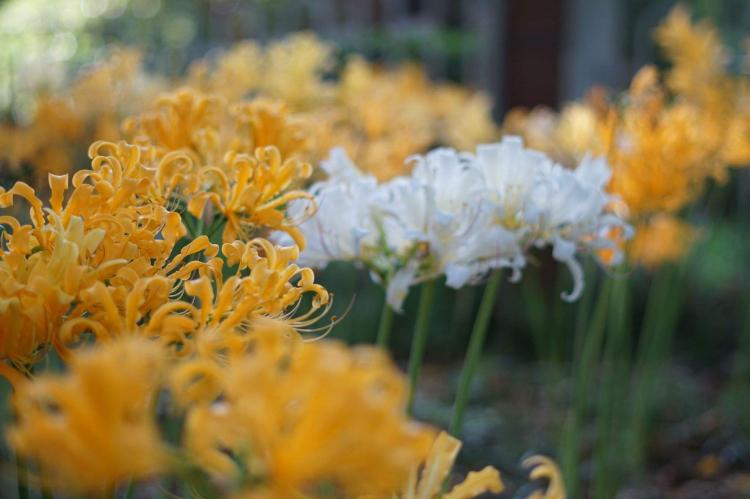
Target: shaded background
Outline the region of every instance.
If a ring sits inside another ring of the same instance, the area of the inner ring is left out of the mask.
[[[292,31],[310,29],[338,45],[344,53],[354,50],[383,61],[421,60],[434,78],[458,81],[490,93],[495,98],[497,115],[512,106],[555,105],[581,96],[594,83],[618,89],[624,87],[640,65],[659,59],[649,33],[675,2],[660,0],[3,0],[0,7],[0,107],[15,106],[23,119],[24,106],[29,106],[29,94],[40,87],[60,85],[66,72],[100,57],[108,43],[143,47],[149,68],[167,74],[178,74],[192,60],[244,38],[271,39]],[[750,3],[746,0],[694,0],[687,3],[698,17],[709,17],[719,24],[726,39],[737,46],[744,28],[750,24]]]
[[[358,52],[388,64],[406,60],[420,60],[434,79],[457,81],[492,95],[498,120],[511,106],[556,106],[581,96],[595,83],[621,91],[642,64],[661,62],[650,33],[673,5],[673,1],[631,0],[0,0],[0,111],[5,120],[22,123],[32,115],[35,94],[60,88],[69,77],[104,54],[109,43],[142,48],[148,70],[168,75],[180,75],[189,62],[245,38],[268,40],[307,28],[339,46],[341,53]],[[677,342],[661,388],[659,418],[642,472],[627,478],[621,497],[750,497],[750,391],[736,380],[737,365],[750,365],[750,284],[747,269],[750,256],[748,171],[734,171],[728,185],[711,187],[693,215],[704,230],[690,256],[684,292],[686,304],[680,320]],[[542,254],[537,265],[526,273],[523,285],[504,284],[489,334],[487,353],[467,416],[467,432],[462,464],[468,468],[491,463],[500,466],[510,481],[520,477],[516,462],[529,449],[554,454],[571,384],[566,369],[572,354],[573,307],[559,300],[559,291],[571,285],[567,274]],[[456,378],[482,288],[455,291],[439,288],[423,385],[418,397],[418,416],[447,426]],[[337,294],[337,314],[355,297],[354,308],[332,335],[355,342],[369,342],[374,336],[383,295],[362,270],[336,264],[320,274],[319,280]],[[709,18],[720,27],[723,40],[739,54],[742,39],[750,30],[750,0],[696,0],[686,3],[697,17]],[[408,352],[417,294],[412,293],[393,333],[393,348],[400,363]],[[641,270],[634,275],[633,319],[636,331],[650,276]],[[583,474],[590,473],[593,430],[587,432],[582,443]],[[536,309],[525,298],[539,286],[546,300]],[[742,70],[743,59],[736,54],[730,62],[735,71]]]

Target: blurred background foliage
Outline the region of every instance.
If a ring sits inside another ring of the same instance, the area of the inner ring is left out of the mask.
[[[182,74],[190,61],[217,52],[242,39],[272,40],[297,30],[312,30],[338,46],[340,58],[353,51],[388,64],[410,59],[422,62],[434,79],[456,81],[488,92],[494,98],[496,118],[516,105],[546,105],[557,107],[601,83],[616,91],[624,89],[637,69],[647,62],[664,64],[650,34],[675,2],[659,0],[91,0],[3,0],[0,4],[0,108],[4,122],[24,124],[33,115],[36,96],[58,90],[84,69],[106,55],[110,45],[132,46],[143,50],[147,70],[169,78]],[[741,168],[723,185],[713,185],[688,216],[700,227],[699,240],[683,265],[687,275],[675,293],[684,295],[672,356],[658,389],[659,408],[642,473],[629,476],[623,497],[678,497],[735,497],[750,491],[750,352],[750,244],[750,172]],[[500,465],[512,481],[518,455],[528,448],[555,453],[557,434],[563,424],[570,382],[566,367],[574,354],[575,307],[559,300],[559,292],[569,287],[568,275],[543,253],[520,286],[504,282],[492,321],[486,355],[467,420],[465,467],[489,461]],[[432,320],[424,389],[418,394],[417,416],[447,425],[455,380],[482,291],[481,287],[453,291],[439,286]],[[353,342],[372,342],[383,297],[363,270],[336,263],[320,273],[319,280],[336,294],[335,313],[343,313],[353,296],[354,306],[332,335]],[[740,49],[750,26],[750,0],[695,0],[687,2],[696,17],[711,19],[732,51],[732,69],[745,72]],[[394,326],[392,349],[401,363],[407,355],[419,293],[413,291]],[[639,269],[631,275],[633,331],[638,331],[652,275]],[[582,436],[583,474],[591,474],[593,427],[586,427]],[[605,276],[592,267],[587,275],[588,292],[593,294]],[[0,181],[6,188],[11,179],[0,169]]]
[[[593,84],[606,84],[621,90],[640,65],[660,59],[650,33],[676,2],[672,0],[499,0],[56,0],[4,0],[0,2],[0,105],[14,120],[28,118],[35,93],[60,87],[70,76],[108,53],[110,44],[138,47],[145,52],[147,68],[168,76],[178,76],[190,62],[246,38],[268,41],[293,31],[312,30],[336,44],[342,55],[352,51],[389,62],[415,58],[425,64],[434,78],[454,80],[492,93],[496,101],[498,117],[509,107],[526,104],[524,96],[514,95],[511,87],[528,87],[532,105],[553,105],[580,97]],[[720,27],[725,43],[739,48],[750,18],[750,4],[745,0],[693,0],[687,3],[697,17],[710,19]],[[537,54],[536,58],[518,59],[518,55]],[[736,59],[738,71],[743,61]],[[544,69],[538,61],[549,63]]]

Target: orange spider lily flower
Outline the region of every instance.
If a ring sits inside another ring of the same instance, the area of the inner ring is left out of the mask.
[[[401,376],[382,353],[371,349],[348,349],[342,345],[325,341],[301,344],[281,358],[264,344],[259,344],[244,357],[231,361],[223,374],[211,369],[204,374],[221,388],[221,397],[192,405],[188,411],[184,437],[188,453],[219,480],[241,480],[236,497],[301,497],[324,483],[332,483],[348,497],[372,493],[380,497],[396,491],[407,479],[410,471],[426,456],[433,438],[433,432],[408,420],[404,417],[405,385]],[[362,435],[370,435],[366,442],[362,440]]]
[[[165,469],[168,460],[167,451],[161,442],[152,412],[153,394],[165,367],[163,354],[157,346],[143,340],[131,339],[78,355],[71,360],[69,373],[59,377],[44,376],[18,386],[13,398],[18,420],[7,432],[7,438],[18,454],[39,465],[42,485],[72,492],[104,492],[122,480],[143,478],[155,475]]]

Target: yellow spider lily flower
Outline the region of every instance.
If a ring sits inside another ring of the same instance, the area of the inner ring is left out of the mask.
[[[297,190],[286,191],[293,181],[309,177],[312,171],[311,166],[294,158],[289,158],[283,161],[279,152],[274,146],[256,149],[254,156],[229,152],[224,159],[225,168],[211,167],[203,167],[199,173],[204,183],[216,185],[216,189],[205,192],[199,192],[192,196],[188,204],[188,211],[195,217],[200,218],[208,201],[227,219],[222,239],[227,243],[238,239],[249,240],[258,230],[269,229],[283,231],[290,235],[298,246],[304,248],[304,239],[295,222],[286,218],[284,208],[290,201],[302,199],[313,199],[309,193]]]
[[[655,32],[656,39],[673,66],[662,76],[654,66],[645,66],[636,75],[623,99],[607,101],[600,92],[593,92],[584,102],[568,104],[559,115],[547,110],[509,112],[505,125],[507,131],[520,132],[536,145],[570,164],[587,152],[606,155],[613,172],[609,190],[621,199],[626,208],[618,208],[635,226],[637,237],[625,246],[632,261],[653,268],[663,262],[679,258],[685,253],[691,241],[688,227],[675,219],[677,213],[698,199],[711,179],[725,180],[728,166],[750,164],[750,98],[750,79],[743,75],[733,76],[727,71],[728,51],[721,43],[717,31],[707,22],[693,23],[687,10],[677,5]]]
[[[196,238],[173,256],[175,246],[186,232],[179,215],[156,202],[165,189],[160,183],[160,170],[168,167],[170,161],[184,162],[185,158],[165,157],[153,167],[143,162],[150,154],[148,150],[122,143],[97,142],[91,147],[92,168],[77,172],[72,179],[72,189],[68,175],[49,175],[51,197],[47,208],[29,185],[19,182],[7,191],[0,190],[0,208],[11,208],[19,197],[30,204],[28,226],[10,216],[0,215],[0,224],[4,229],[0,243],[0,274],[6,278],[0,288],[3,322],[0,326],[0,357],[23,373],[43,354],[49,344],[66,344],[56,338],[67,319],[76,319],[72,330],[80,331],[84,322],[93,320],[82,315],[87,306],[86,290],[103,286],[109,280],[119,296],[127,296],[139,276],[165,276],[173,284],[200,275],[220,273],[222,262],[215,257],[219,249],[204,236]],[[208,261],[187,261],[201,253]],[[2,368],[10,378],[8,367],[5,363]]]
[[[162,85],[161,78],[143,72],[141,53],[137,49],[114,47],[101,60],[90,66],[67,85],[52,95],[40,94],[35,103],[35,111],[29,124],[4,127],[5,134],[1,139],[0,156],[14,168],[22,164],[33,165],[34,187],[42,187],[46,182],[48,173],[57,174],[73,173],[77,159],[90,143],[98,139],[115,140],[119,137],[119,122],[125,116],[144,108],[145,104],[153,99]]]
[[[89,261],[104,237],[104,232],[98,228],[85,232],[82,219],[78,217],[72,218],[67,228],[63,227],[59,217],[51,214],[52,224],[36,231],[7,217],[0,218],[0,224],[10,226],[13,233],[2,235],[6,242],[5,247],[0,243],[0,300],[0,358],[9,360],[12,366],[21,371],[27,371],[29,366],[39,358],[53,339],[80,288],[91,283],[113,271],[118,262],[107,269],[103,266],[89,266]],[[9,374],[10,381],[18,381],[13,374]],[[8,374],[7,365],[3,365],[4,374]]]
[[[163,470],[168,459],[152,414],[153,394],[164,368],[163,354],[157,346],[143,340],[131,339],[77,355],[71,360],[69,373],[59,377],[41,376],[36,381],[20,384],[13,398],[18,420],[7,432],[7,438],[18,454],[38,465],[43,486],[74,492],[103,492],[123,480],[149,477]]]
[[[157,339],[174,350],[179,357],[192,354],[204,335],[209,335],[217,341],[228,341],[241,350],[252,338],[248,331],[255,330],[267,319],[275,319],[305,333],[305,328],[327,312],[330,305],[329,293],[315,281],[312,271],[290,263],[298,257],[297,247],[277,247],[265,240],[258,239],[245,243],[236,242],[223,248],[229,265],[237,265],[237,274],[222,281],[223,262],[216,257],[206,262],[192,261],[178,268],[179,261],[186,255],[194,254],[208,243],[204,236],[189,244],[166,268],[149,277],[139,277],[132,266],[123,267],[110,281],[109,286],[100,281],[79,293],[79,301],[62,326],[56,346],[63,357],[68,359],[70,347],[79,343],[84,333],[92,333],[97,340],[106,341],[129,333]],[[298,309],[305,295],[311,296],[310,309],[300,314]],[[182,299],[174,294],[181,289]],[[195,273],[199,275],[195,280],[189,277]]]
[[[246,152],[252,152],[259,148],[272,146],[278,149],[284,158],[298,155],[304,157],[311,153],[313,133],[309,128],[312,124],[310,119],[290,112],[289,108],[285,102],[263,98],[257,98],[247,102],[234,103],[230,110],[235,123],[236,131],[235,136],[232,141],[232,150]]]
[[[245,40],[235,44],[215,60],[204,58],[191,63],[187,72],[187,86],[198,89],[205,92],[218,94],[230,101],[241,99],[249,94],[260,85],[263,80],[263,50],[258,43],[252,40]]]
[[[523,461],[523,466],[530,469],[529,477],[533,480],[537,480],[542,479],[547,481],[546,489],[542,492],[536,491],[530,495],[528,499],[566,499],[566,491],[561,472],[556,464],[550,459],[544,456],[536,455],[528,458]]]
[[[208,369],[205,374],[221,386],[221,398],[193,405],[188,411],[184,439],[188,452],[219,481],[239,483],[239,491],[234,497],[265,497],[278,498],[314,496],[317,487],[330,484],[348,497],[369,494],[384,497],[395,491],[407,480],[410,471],[424,459],[433,439],[432,431],[406,419],[404,412],[405,382],[382,352],[371,349],[349,349],[340,344],[324,341],[300,344],[286,355],[280,356],[261,342],[244,357],[231,361],[223,373]]]
[[[271,45],[267,48],[265,56],[263,77],[260,81],[260,86],[266,95],[284,100],[298,109],[306,109],[313,106],[330,94],[329,85],[323,81],[324,72],[333,66],[333,47],[321,41],[315,34],[307,32],[290,34],[284,39]]]
[[[299,121],[289,117],[283,104],[263,99],[229,105],[220,98],[183,89],[161,98],[155,111],[131,118],[124,127],[136,143],[152,145],[159,162],[155,181],[163,203],[172,198],[185,201],[189,214],[202,219],[208,202],[226,220],[223,235],[224,243],[239,239],[247,240],[258,235],[258,231],[279,230],[289,233],[301,247],[305,244],[293,221],[285,219],[284,208],[292,200],[309,197],[306,193],[291,188],[311,176],[312,166],[297,157],[308,149],[306,129]],[[216,221],[217,215],[212,211],[205,216]]]
[[[695,108],[677,103],[669,107],[665,106],[665,95],[659,84],[655,68],[646,66],[634,77],[629,93],[630,104],[622,110],[621,115],[617,120],[612,114],[606,126],[609,141],[605,146],[609,152],[608,156],[613,166],[613,175],[610,187],[611,191],[621,197],[628,208],[631,217],[637,220],[654,213],[673,212],[693,201],[701,193],[706,180],[716,174],[716,164],[713,152],[714,147],[703,121]]]
[[[224,245],[222,249],[229,265],[238,265],[238,274],[249,270],[249,275],[242,282],[243,289],[246,293],[256,297],[256,302],[262,304],[264,313],[270,316],[279,317],[286,311],[298,304],[304,294],[310,293],[312,298],[310,310],[295,319],[293,323],[302,325],[322,307],[328,305],[330,297],[325,288],[314,282],[314,272],[309,268],[300,267],[294,263],[299,257],[299,247],[295,246],[282,247],[272,245],[268,240],[258,238],[243,244],[237,241]]]
[[[699,231],[689,224],[669,215],[663,214],[651,218],[647,223],[641,224],[634,238],[629,242],[628,249],[631,260],[649,269],[653,269],[657,267],[663,262],[677,261],[685,255],[690,249],[695,240],[699,237]]]
[[[470,499],[486,493],[498,494],[503,491],[504,487],[499,473],[494,467],[488,466],[477,472],[470,472],[462,482],[456,485],[447,493],[443,492],[443,486],[451,471],[461,446],[461,442],[445,432],[441,432],[434,441],[419,475],[415,469],[412,473],[406,487],[397,497],[401,499],[432,499],[436,498],[449,499]]]
[[[206,160],[209,164],[220,160],[220,129],[227,111],[227,102],[217,96],[210,94],[205,95],[187,88],[181,88],[173,93],[162,95],[156,102],[155,109],[126,119],[122,125],[128,136],[132,137],[134,142],[141,144],[149,144],[155,147],[160,156],[172,151],[190,151]]]
[[[199,92],[185,86],[157,100],[154,108],[128,118],[123,125],[126,134],[133,142],[143,145],[149,144],[154,147],[157,157],[176,151],[190,155],[197,166],[220,166],[224,155],[229,152],[252,154],[259,147],[275,146],[286,156],[291,156],[307,149],[309,128],[308,120],[299,115],[291,114],[285,102],[262,98],[245,101],[227,101],[215,94]]]

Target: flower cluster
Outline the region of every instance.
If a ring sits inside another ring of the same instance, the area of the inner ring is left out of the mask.
[[[261,99],[228,103],[219,96],[204,94],[185,88],[158,98],[155,108],[125,120],[124,129],[132,142],[151,148],[157,158],[165,159],[177,154],[185,161],[165,176],[161,194],[165,199],[173,198],[183,202],[187,210],[195,219],[224,224],[223,241],[228,244],[238,238],[245,240],[259,234],[258,229],[274,229],[287,231],[301,248],[304,243],[293,223],[284,217],[282,207],[291,200],[307,197],[306,193],[291,188],[310,176],[312,172],[310,164],[300,159],[300,152],[307,140],[283,105]],[[210,213],[205,213],[207,204],[211,206]]]
[[[301,255],[302,264],[319,267],[337,259],[363,262],[387,287],[388,303],[399,310],[410,285],[446,275],[447,285],[457,288],[478,281],[492,269],[510,268],[515,280],[519,279],[531,249],[551,247],[553,257],[568,266],[574,278],[573,291],[562,294],[565,300],[576,300],[583,288],[583,273],[576,256],[580,251],[612,249],[610,263],[616,263],[621,255],[609,237],[613,230],[629,236],[629,227],[607,209],[617,200],[604,191],[611,175],[604,159],[585,158],[575,170],[566,169],[539,152],[526,149],[519,138],[507,138],[499,143],[481,145],[472,153],[443,148],[409,159],[415,164],[412,174],[382,183],[360,171],[342,150],[334,150],[323,166],[330,178],[311,187],[318,210],[299,226],[309,243]],[[302,203],[290,203],[291,218],[299,217],[305,208]]]
[[[322,123],[316,135],[324,153],[334,146],[343,147],[361,169],[382,181],[409,173],[409,163],[404,161],[412,154],[425,152],[436,144],[466,149],[496,138],[498,134],[490,113],[491,103],[487,97],[455,85],[432,85],[423,70],[414,64],[389,71],[378,68],[360,58],[355,57],[348,60],[342,71],[339,85],[335,89],[334,106],[327,106],[316,123]]]
[[[111,49],[102,62],[85,71],[67,88],[41,94],[34,106],[34,111],[27,122],[0,125],[0,160],[5,167],[15,171],[27,166],[33,166],[34,185],[41,187],[46,183],[48,173],[63,174],[74,171],[75,167],[85,155],[86,147],[97,139],[115,141],[120,138],[119,127],[122,118],[141,109],[163,89],[162,78],[146,73],[143,68],[141,54],[135,49],[116,47]]]
[[[126,480],[144,480],[156,476],[175,475],[190,484],[235,497],[326,497],[325,490],[338,491],[346,497],[387,497],[399,492],[399,497],[438,497],[461,445],[457,440],[404,417],[405,382],[383,353],[372,348],[349,349],[334,342],[299,343],[294,332],[277,323],[258,328],[249,351],[206,338],[195,352],[178,362],[170,362],[164,350],[146,339],[134,337],[112,342],[93,350],[79,351],[71,360],[69,374],[45,377],[19,385],[14,401],[19,421],[7,431],[9,440],[19,453],[39,465],[39,478],[44,486],[76,492],[103,492]],[[467,498],[503,489],[498,472],[490,466],[471,474],[444,497]],[[176,443],[160,437],[156,404],[169,399],[174,415],[184,421]],[[548,473],[542,466],[534,469],[533,479]]]
[[[275,145],[285,158],[292,152],[304,152],[303,160],[315,162],[325,157],[330,148],[341,145],[363,168],[382,180],[406,172],[404,158],[440,143],[464,149],[495,138],[498,130],[491,117],[491,102],[487,96],[456,85],[431,83],[422,68],[413,64],[390,70],[378,67],[355,55],[347,59],[333,81],[328,77],[334,67],[334,48],[311,33],[297,33],[264,46],[252,40],[241,41],[217,58],[197,60],[176,85],[194,89],[190,96],[178,91],[160,101],[156,110],[150,105],[156,96],[167,89],[164,78],[144,72],[140,54],[134,49],[117,49],[103,62],[81,75],[68,89],[40,99],[30,123],[4,125],[0,137],[0,158],[12,166],[33,165],[38,185],[43,185],[48,172],[61,174],[73,171],[82,149],[95,140],[118,140],[120,121],[129,115],[136,118],[125,123],[126,136],[145,131],[172,148],[191,146],[209,154],[214,136],[200,131],[205,124],[238,127],[245,137],[233,137],[248,146]],[[259,135],[248,123],[260,118],[266,121],[264,134]],[[250,97],[258,98],[253,104],[227,105]],[[210,157],[213,164],[221,162],[222,157]],[[273,122],[280,128],[268,129]],[[180,119],[183,126],[171,122]],[[227,112],[235,116],[225,119]]]
[[[208,497],[436,497],[467,498],[504,489],[498,471],[491,467],[470,475],[445,495],[442,488],[461,444],[456,439],[406,417],[407,384],[384,352],[370,348],[354,348],[302,336],[333,327],[312,328],[329,310],[333,299],[304,263],[303,252],[318,248],[322,241],[304,232],[310,222],[332,207],[301,187],[313,173],[307,158],[315,157],[315,142],[308,133],[306,114],[270,97],[230,100],[231,94],[208,93],[185,87],[160,96],[125,120],[118,140],[95,140],[88,149],[89,165],[72,173],[48,174],[48,197],[21,180],[0,193],[0,373],[12,384],[16,421],[5,434],[41,489],[87,494],[111,492],[126,482],[177,479]],[[380,228],[392,232],[397,252],[383,257],[397,279],[423,279],[448,262],[448,256],[422,256],[416,272],[404,275],[405,255],[426,244],[384,211]],[[440,160],[434,153],[426,158],[415,177],[421,183],[453,181],[449,170],[432,164]],[[67,367],[63,374],[39,373],[41,361],[56,354]],[[414,212],[413,217],[434,217],[426,233],[449,237],[438,213]],[[377,194],[382,204],[408,187],[400,177]],[[473,213],[482,220],[501,217],[504,208],[499,203]],[[440,200],[441,210],[466,213],[453,193]],[[340,164],[331,166],[357,178],[351,185],[377,181]],[[457,178],[473,179],[464,160],[454,152]],[[467,269],[463,280],[477,278],[483,269]],[[287,240],[280,245],[272,240],[280,234]]]
[[[639,230],[628,249],[629,257],[636,263],[651,267],[679,258],[689,246],[695,232],[678,218],[678,213],[701,196],[709,179],[725,179],[728,165],[745,165],[750,163],[749,87],[747,76],[730,76],[727,66],[726,48],[721,45],[715,29],[705,22],[693,25],[686,10],[678,5],[656,31],[656,39],[673,66],[664,76],[653,66],[643,67],[633,79],[629,89],[622,99],[607,99],[601,89],[594,89],[584,101],[569,104],[558,114],[545,109],[510,111],[503,126],[505,132],[523,135],[531,146],[543,150],[571,166],[590,151],[606,156],[613,169],[609,191],[622,199],[627,207],[625,215]],[[680,252],[670,236],[680,233]],[[669,226],[666,232],[658,229]]]
[[[180,350],[189,350],[198,330],[244,331],[256,317],[273,317],[303,327],[314,321],[330,302],[327,291],[315,283],[312,272],[293,263],[304,241],[282,210],[288,201],[308,196],[289,187],[310,175],[310,166],[294,158],[283,160],[277,147],[262,141],[241,141],[249,127],[256,136],[280,138],[280,124],[259,114],[237,118],[244,126],[227,130],[214,117],[213,99],[185,91],[159,101],[157,112],[139,119],[133,143],[97,141],[89,147],[90,167],[70,175],[49,175],[50,201],[44,204],[29,185],[21,181],[0,194],[0,207],[10,209],[20,198],[30,206],[28,217],[1,216],[0,269],[4,278],[0,298],[0,350],[3,374],[17,382],[18,373],[30,374],[34,363],[53,345],[64,359],[70,355],[69,349],[92,336],[101,341],[133,332],[156,338]],[[284,230],[295,239],[296,245],[278,248],[261,237],[273,230]],[[309,293],[313,296],[309,310],[295,317],[289,315]],[[210,240],[223,228],[223,247]],[[207,235],[199,229],[205,220],[212,222]],[[204,213],[210,201],[212,216]]]
[[[32,484],[47,493],[116,495],[128,484],[144,494],[161,486],[208,498],[467,498],[504,492],[500,473],[490,465],[457,481],[452,470],[462,443],[457,438],[412,418],[422,362],[427,351],[435,284],[439,280],[456,289],[488,280],[471,332],[453,407],[450,431],[460,436],[504,272],[516,283],[540,255],[568,269],[562,300],[573,302],[584,292],[584,255],[612,267],[626,258],[649,269],[680,258],[697,232],[681,217],[713,181],[724,182],[731,167],[750,163],[750,78],[730,73],[729,54],[712,25],[692,22],[686,10],[677,6],[654,34],[672,67],[642,67],[623,94],[613,96],[598,88],[562,109],[511,110],[500,127],[492,121],[489,97],[458,85],[431,82],[423,68],[410,62],[389,68],[339,50],[308,32],[261,44],[249,39],[194,63],[170,82],[143,69],[139,52],[118,48],[67,86],[39,96],[28,117],[0,128],[0,375],[12,386],[13,420],[3,431],[16,456],[20,489]],[[628,283],[602,286],[575,314],[573,405],[565,423],[566,467],[577,493],[576,460],[590,378],[601,353],[605,391],[618,382],[652,383],[679,310],[668,291],[680,276],[666,273],[653,285],[643,321],[631,321]],[[349,346],[324,338],[340,320],[329,316],[334,296],[316,280],[315,270],[335,261],[354,262],[387,290],[376,342],[387,349],[394,311],[400,311],[411,287],[423,282],[408,361],[409,384],[382,348]],[[595,484],[600,496],[616,482],[607,475],[637,462],[652,396],[647,390],[614,390],[596,404],[603,417],[597,431]],[[544,336],[546,297],[530,286],[525,297],[540,353],[555,362],[569,355],[561,333],[550,343]],[[559,470],[551,459],[535,455],[522,463],[545,487],[530,498],[562,499],[566,492]],[[620,460],[620,439],[609,426],[627,418],[634,444]],[[633,405],[622,418],[610,418],[611,410]],[[553,313],[563,329],[567,313],[561,308]],[[637,343],[633,373],[626,354]],[[641,325],[642,334],[632,343],[632,323]]]
[[[326,79],[334,67],[334,48],[311,33],[297,33],[264,48],[252,41],[241,42],[214,62],[203,60],[194,64],[189,71],[188,85],[232,99],[248,95],[260,95],[283,101],[296,113],[300,114],[312,142],[311,161],[322,160],[333,146],[343,147],[362,169],[382,180],[409,172],[404,160],[410,155],[425,151],[436,143],[466,149],[495,138],[498,132],[491,116],[491,103],[487,96],[456,85],[431,83],[423,69],[415,64],[409,64],[390,70],[379,67],[358,56],[351,56],[345,60],[335,80]]]

